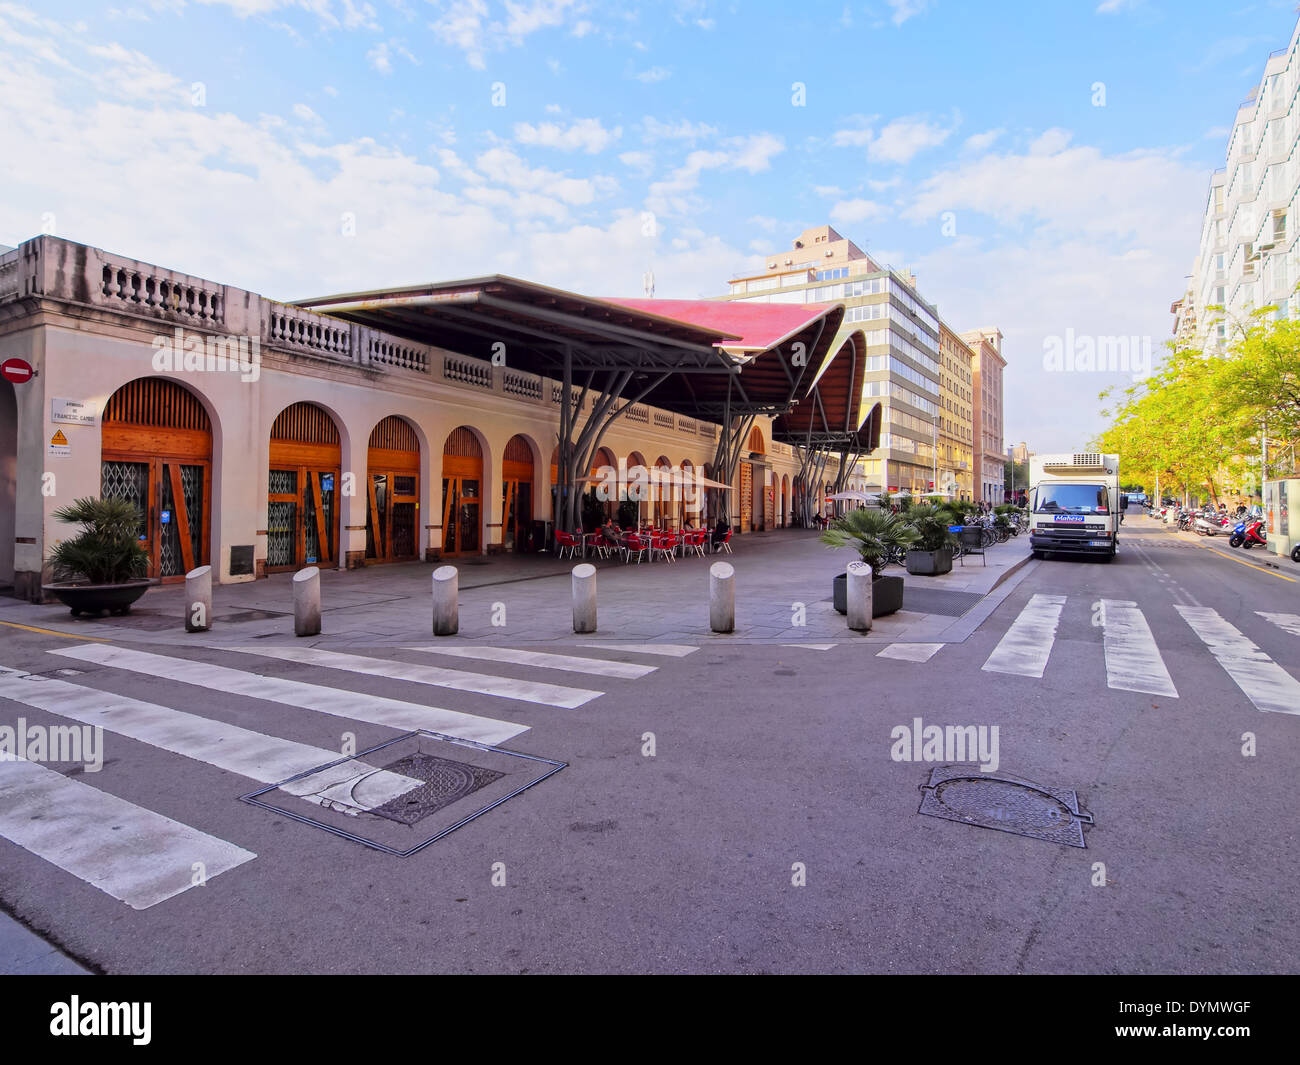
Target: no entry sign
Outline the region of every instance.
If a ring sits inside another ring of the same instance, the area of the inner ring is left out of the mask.
[[[9,358],[0,365],[0,375],[6,380],[16,384],[27,383],[33,377],[33,369],[30,364],[20,358]]]

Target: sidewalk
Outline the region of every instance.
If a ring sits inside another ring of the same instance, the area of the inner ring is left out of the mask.
[[[620,561],[589,559],[598,569],[598,639],[641,642],[823,642],[846,639],[939,642],[956,621],[1029,560],[1027,536],[989,548],[984,560],[976,556],[941,577],[913,577],[897,566],[885,572],[905,578],[904,610],[876,621],[870,635],[853,634],[831,604],[831,581],[854,557],[850,550],[826,548],[809,529],[749,534],[733,541],[735,554],[626,565]],[[248,641],[279,638],[292,642],[292,574],[283,573],[261,581],[215,587],[213,628],[206,634],[184,633],[184,584],[152,587],[125,618],[74,619],[61,604],[36,605],[0,600],[0,620],[79,636],[175,646],[237,646]],[[456,559],[460,590],[460,638],[508,643],[571,643],[578,639],[572,631],[569,573],[576,563],[543,554]],[[427,642],[431,637],[431,563],[411,563],[346,571],[321,571],[322,633],[311,645],[335,648]],[[709,565],[718,559],[732,563],[736,571],[736,632],[724,636],[710,632],[708,612]]]
[[[89,974],[90,971],[26,928],[7,914],[0,912],[0,975],[66,975]]]

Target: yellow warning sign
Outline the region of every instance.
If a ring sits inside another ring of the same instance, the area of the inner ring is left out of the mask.
[[[68,442],[66,437],[62,430],[56,430],[50,441],[51,445],[60,446],[67,446]]]

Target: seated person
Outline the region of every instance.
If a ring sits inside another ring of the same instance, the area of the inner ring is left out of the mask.
[[[600,529],[602,537],[606,543],[613,547],[620,548],[625,546],[623,534],[620,528],[611,519],[607,519]]]
[[[728,522],[724,519],[720,518],[717,524],[711,534],[710,541],[710,545],[716,550],[718,544],[722,542],[726,537],[731,528]]]

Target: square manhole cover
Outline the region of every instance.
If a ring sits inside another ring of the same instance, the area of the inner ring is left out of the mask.
[[[425,731],[415,731],[239,797],[247,802],[398,857],[408,857],[566,767],[567,763]]]
[[[934,767],[928,783],[921,786],[923,796],[919,810],[921,814],[1016,834],[1074,847],[1085,848],[1083,825],[1093,825],[1092,815],[1080,810],[1076,793],[1071,790],[1050,787],[1006,776],[991,776],[965,766]]]

